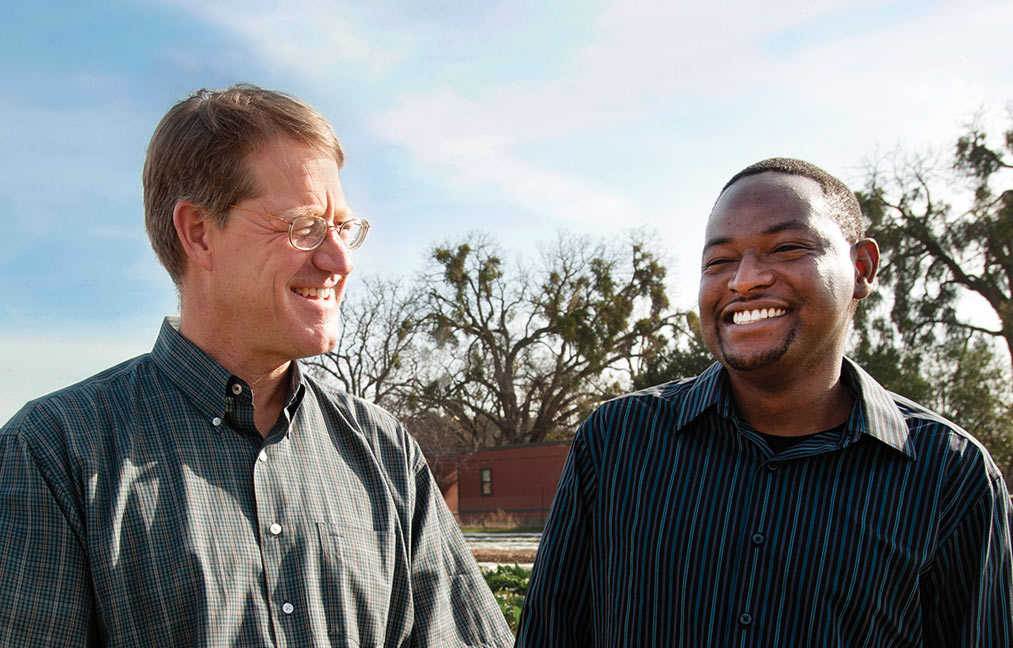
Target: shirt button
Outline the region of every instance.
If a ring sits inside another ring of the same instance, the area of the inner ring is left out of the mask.
[[[775,472],[779,469],[779,464],[773,462],[769,462],[766,467],[769,472]]]
[[[258,456],[258,461],[262,462],[266,462],[267,460],[267,456],[266,452],[267,451],[261,450]]]
[[[269,530],[271,534],[276,536],[282,533],[282,527],[279,523],[274,523],[270,525]]]
[[[761,545],[765,540],[765,536],[761,533],[756,533],[752,535],[751,539],[754,545]]]
[[[294,612],[294,605],[289,602],[285,602],[282,606],[282,610],[284,614],[289,615]]]
[[[751,614],[744,613],[739,616],[739,621],[742,625],[747,626],[751,624],[752,620]]]
[[[234,395],[239,395],[241,394],[243,390],[242,385],[236,383],[231,386],[231,390]]]
[[[214,417],[211,422],[214,427],[220,427],[222,423],[222,419],[219,417]]]

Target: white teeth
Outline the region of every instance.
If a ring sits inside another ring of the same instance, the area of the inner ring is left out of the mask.
[[[733,322],[736,324],[747,324],[761,320],[780,316],[785,314],[786,310],[779,308],[765,308],[763,309],[756,309],[749,311],[742,311],[733,313]]]
[[[322,299],[328,299],[333,292],[331,288],[300,287],[299,287],[294,289],[296,293],[304,297],[310,297]]]

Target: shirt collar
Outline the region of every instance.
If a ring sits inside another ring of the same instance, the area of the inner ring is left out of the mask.
[[[848,358],[844,358],[842,369],[842,379],[855,393],[859,407],[854,408],[848,423],[848,429],[857,435],[863,433],[875,438],[914,459],[916,455],[905,416],[898,407],[892,394],[880,385],[876,380],[857,364]]]
[[[845,437],[855,440],[862,434],[866,434],[888,445],[914,459],[915,453],[904,415],[894,402],[893,396],[852,360],[844,357],[842,367],[842,381],[856,395],[856,402],[845,428]],[[716,362],[694,379],[690,388],[681,394],[676,429],[681,430],[713,406],[722,417],[731,418],[734,411],[726,369]]]
[[[209,417],[225,417],[227,390],[233,375],[181,334],[178,330],[179,322],[178,318],[165,317],[163,323],[151,355],[154,361],[176,386],[201,412]]]
[[[178,331],[179,318],[165,317],[151,355],[156,364],[206,417],[226,418],[228,411],[227,401],[230,397],[245,400],[251,407],[251,423],[252,427],[252,402],[248,384],[239,377],[232,374]],[[289,396],[284,407],[289,419],[293,417],[305,393],[305,379],[297,362],[292,362],[289,374]],[[230,391],[235,384],[240,384],[244,390],[239,397]]]
[[[718,408],[720,415],[728,417],[731,413],[731,399],[729,398],[726,374],[721,364],[716,362],[694,379],[692,385],[682,397],[683,401],[676,423],[677,431],[681,429],[701,415],[704,411],[713,406]]]

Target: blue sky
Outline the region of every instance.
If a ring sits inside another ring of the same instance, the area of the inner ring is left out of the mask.
[[[693,306],[704,221],[719,188],[739,168],[767,156],[786,155],[808,159],[857,184],[868,161],[895,148],[948,150],[961,127],[980,107],[997,114],[1013,99],[1013,59],[1008,36],[1013,6],[1008,0],[953,2],[804,0],[767,3],[612,0],[541,2],[531,0],[215,1],[203,0],[8,3],[0,29],[0,280],[0,422],[28,400],[149,349],[162,316],[176,312],[174,289],[149,248],[142,221],[140,171],[150,132],[170,105],[194,89],[245,81],[297,94],[330,118],[348,153],[342,180],[350,205],[373,222],[369,241],[357,255],[358,273],[409,277],[422,268],[429,247],[478,229],[489,233],[511,251],[532,255],[559,231],[595,234],[644,227],[666,254],[675,304]]]

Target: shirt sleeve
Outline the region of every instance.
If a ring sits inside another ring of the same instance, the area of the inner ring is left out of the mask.
[[[588,502],[595,483],[593,468],[584,435],[578,433],[569,454],[538,550],[518,630],[517,648],[582,648],[593,644],[592,632],[594,625],[590,603],[590,564],[592,531]]]
[[[1013,646],[1013,558],[1010,533],[1011,511],[1009,494],[1001,477],[996,474],[989,479],[989,486],[984,493],[961,511],[959,500],[950,507],[957,508],[958,516],[946,533],[925,577],[922,589],[924,646],[943,648]]]
[[[448,509],[420,450],[414,441],[409,441],[409,459],[414,481],[411,539],[412,591],[414,622],[409,645],[413,648],[499,647],[506,648],[513,645],[514,639],[505,619],[466,545],[456,522]]]
[[[7,428],[0,431],[0,581],[0,646],[72,646],[92,645],[95,636],[94,609],[86,558],[80,537],[68,517],[69,499],[59,483],[45,477],[21,436]]]

